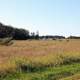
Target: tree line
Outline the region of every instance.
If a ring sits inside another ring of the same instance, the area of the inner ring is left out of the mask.
[[[38,33],[36,34],[33,32],[30,34],[29,30],[27,30],[20,28],[15,28],[11,26],[2,24],[1,22],[0,24],[0,38],[12,37],[14,40],[21,40],[34,39],[38,39],[39,38],[39,34]]]
[[[0,38],[12,37],[12,39],[17,40],[21,40],[34,39],[38,39],[36,40],[41,39],[54,39],[52,40],[59,39],[65,39],[65,36],[57,36],[59,35],[55,36],[51,35],[41,36],[40,37],[39,32],[38,30],[35,34],[35,32],[31,32],[31,34],[29,30],[27,30],[20,28],[15,28],[9,25],[5,25],[1,23],[0,24]],[[69,36],[68,39],[80,39],[80,37],[74,36]]]

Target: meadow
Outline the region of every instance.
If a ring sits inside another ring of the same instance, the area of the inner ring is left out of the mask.
[[[14,44],[9,46],[1,45],[0,46],[0,80],[79,80],[80,78],[80,40],[71,39],[69,40],[64,39],[62,40],[35,40],[17,41],[13,40]]]

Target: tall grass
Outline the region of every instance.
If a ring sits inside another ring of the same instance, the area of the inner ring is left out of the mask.
[[[19,42],[13,41],[16,43],[9,47],[4,46],[0,46],[0,60],[1,58],[0,62],[1,60],[0,67],[0,79],[8,80],[9,78],[13,78],[14,75],[15,79],[16,80],[17,78],[21,78],[21,80],[27,80],[25,79],[32,80],[58,80],[60,78],[66,77],[72,75],[73,75],[78,72],[80,72],[80,43],[79,45],[80,41],[78,40],[79,41],[75,40],[72,40],[68,42],[66,40],[60,41],[62,42],[58,41],[44,41],[46,42],[42,41],[17,41]]]

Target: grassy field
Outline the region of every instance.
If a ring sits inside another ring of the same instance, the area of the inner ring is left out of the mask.
[[[25,41],[14,41],[14,44],[10,46],[8,46],[0,45],[0,80],[80,80],[80,40],[49,40],[29,40]]]

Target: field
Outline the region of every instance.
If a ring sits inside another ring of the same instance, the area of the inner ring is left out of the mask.
[[[0,45],[0,80],[80,80],[80,40],[28,40],[24,41],[14,41],[14,44],[10,46]]]

